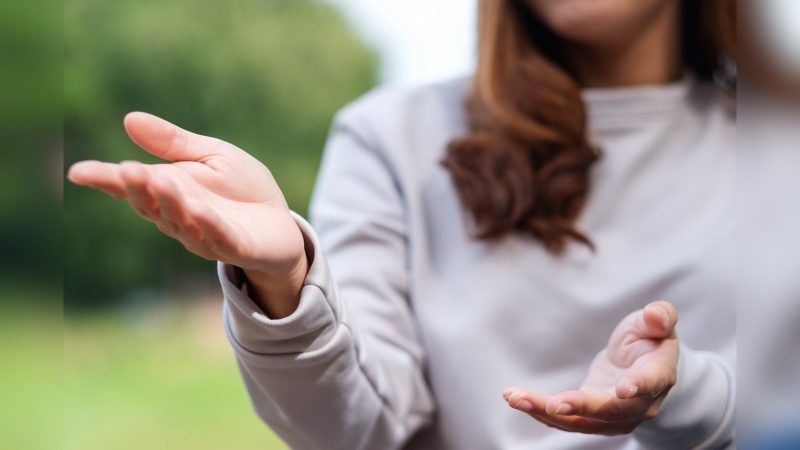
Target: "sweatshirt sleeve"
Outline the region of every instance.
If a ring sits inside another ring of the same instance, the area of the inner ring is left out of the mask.
[[[434,404],[423,373],[424,357],[408,302],[405,219],[401,193],[386,160],[350,128],[335,121],[326,149],[312,204],[313,228],[298,215],[294,215],[313,257],[297,308],[290,316],[275,320],[268,318],[247,295],[240,269],[220,263],[218,269],[224,295],[224,315],[227,334],[234,348],[239,367],[256,413],[294,449],[399,449],[420,427],[431,422]]]
[[[654,450],[706,450],[734,448],[735,402],[735,378],[728,362],[715,353],[695,350],[681,344],[679,360],[677,383],[668,394],[656,418],[638,427],[634,432],[635,437],[643,448]]]

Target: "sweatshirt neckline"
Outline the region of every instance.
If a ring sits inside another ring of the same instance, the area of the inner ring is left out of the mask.
[[[690,93],[697,80],[688,73],[683,75],[680,79],[670,83],[661,85],[647,85],[613,88],[586,88],[581,91],[585,104],[590,128],[637,126],[655,120],[670,118],[686,110],[689,106]]]

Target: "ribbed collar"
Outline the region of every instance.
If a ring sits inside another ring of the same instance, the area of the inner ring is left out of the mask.
[[[664,85],[651,85],[617,88],[585,88],[582,93],[586,106],[590,129],[637,127],[642,124],[656,120],[668,119],[687,110],[690,106],[690,94],[697,82],[694,76],[687,73],[680,80]]]

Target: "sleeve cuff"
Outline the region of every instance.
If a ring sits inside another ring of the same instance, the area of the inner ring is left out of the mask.
[[[733,374],[726,362],[715,353],[696,351],[682,345],[680,351],[677,382],[664,401],[661,411],[656,418],[639,426],[633,434],[643,448],[657,450],[672,450],[689,449],[694,450],[723,448],[733,440],[734,433],[735,389]]]
[[[253,353],[264,354],[286,354],[307,352],[321,348],[333,337],[339,320],[333,296],[334,287],[316,235],[310,225],[296,213],[291,213],[304,237],[308,254],[311,259],[308,272],[301,291],[299,304],[296,310],[288,316],[280,319],[270,319],[247,294],[242,269],[218,261],[217,271],[224,297],[224,318],[229,336],[234,346]]]

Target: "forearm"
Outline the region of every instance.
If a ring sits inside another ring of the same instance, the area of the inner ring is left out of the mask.
[[[292,214],[305,240],[308,272],[290,308],[271,313],[273,299],[297,293],[296,284],[276,285],[281,279],[252,277],[250,282],[261,307],[242,291],[243,273],[235,274],[232,268],[220,264],[220,279],[226,299],[226,327],[254,406],[260,416],[294,448],[355,449],[394,449],[402,447],[415,432],[433,420],[434,402],[424,375],[424,350],[416,332],[409,299],[404,203],[383,157],[339,118],[328,142],[311,209],[316,221],[314,229],[298,215]],[[328,258],[336,269],[336,284],[327,264]]]
[[[257,354],[237,345],[232,330],[228,331],[235,348],[240,369],[255,412],[292,448],[344,450],[369,449],[399,449],[417,428],[430,420],[429,412],[432,407],[426,393],[419,392],[424,380],[416,375],[418,368],[408,366],[408,359],[389,358],[390,365],[379,370],[410,374],[409,383],[391,387],[413,400],[414,408],[424,414],[402,411],[398,405],[388,404],[376,388],[375,383],[388,377],[384,374],[373,379],[368,376],[369,367],[360,366],[349,327],[340,324],[323,332],[328,336],[313,343],[309,351],[293,352],[292,345],[286,345],[287,354],[265,355]],[[427,408],[419,403],[423,398],[427,404]],[[295,328],[295,323],[284,325]]]
[[[359,449],[398,448],[418,429],[431,420],[434,405],[421,369],[422,357],[411,330],[398,327],[408,310],[404,309],[386,323],[381,316],[367,322],[379,322],[383,330],[398,328],[394,345],[376,345],[369,333],[356,336],[313,230],[298,217],[306,242],[308,270],[301,286],[296,309],[283,318],[269,317],[243,288],[243,272],[229,265],[219,264],[219,276],[225,298],[225,325],[228,336],[235,349],[240,368],[254,407],[261,417],[294,448]],[[386,279],[376,276],[367,278],[371,281]],[[397,297],[396,305],[404,305],[402,299]],[[374,301],[387,302],[391,298],[381,298]]]

